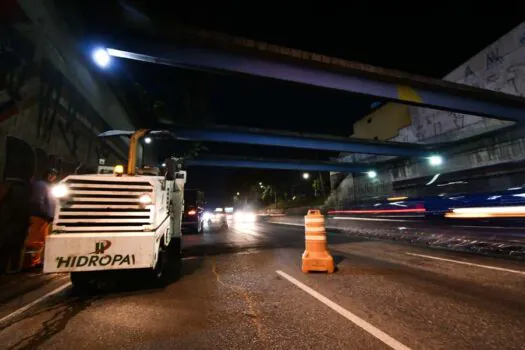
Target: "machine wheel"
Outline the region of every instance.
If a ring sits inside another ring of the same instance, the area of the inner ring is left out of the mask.
[[[167,252],[165,248],[161,245],[159,249],[157,262],[152,272],[153,273],[153,277],[157,282],[162,281],[162,280],[164,276],[164,270],[167,260]]]
[[[150,273],[154,286],[159,287],[163,287],[172,282],[176,281],[180,277],[181,263],[181,238],[172,238],[168,247],[161,247],[156,265],[154,269],[150,270]]]
[[[167,253],[166,249],[162,245],[159,249],[157,262],[153,269],[147,269],[147,279],[152,286],[156,287],[163,287],[166,283],[166,277]]]

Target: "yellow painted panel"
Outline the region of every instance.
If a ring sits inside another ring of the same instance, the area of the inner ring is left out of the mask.
[[[410,125],[412,122],[408,107],[409,106],[393,103],[389,103],[374,111],[354,124],[354,133],[352,137],[368,139],[388,140],[398,135],[399,130]]]
[[[412,88],[408,86],[402,85],[398,85],[397,88],[398,96],[401,100],[409,102],[418,102],[418,103],[422,102],[422,100],[415,90]]]

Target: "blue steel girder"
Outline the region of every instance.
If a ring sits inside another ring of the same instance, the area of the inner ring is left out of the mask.
[[[199,128],[176,128],[171,131],[171,135],[176,139],[191,141],[201,141],[259,145],[306,149],[326,151],[361,153],[393,156],[414,157],[427,157],[431,155],[433,149],[426,146],[405,143],[384,141],[376,141],[361,139],[337,137],[302,133],[282,132],[250,128],[217,127]]]
[[[349,173],[356,172],[366,172],[373,169],[373,164],[357,164],[315,161],[301,161],[281,159],[247,158],[221,157],[189,159],[184,161],[184,166],[202,166],[225,167],[255,168],[258,169],[272,169],[289,170],[308,171],[345,172]]]
[[[294,148],[327,151],[360,153],[409,157],[427,157],[438,151],[437,147],[395,142],[336,137],[323,135],[249,128],[220,126],[210,126],[199,128],[191,128],[178,126],[171,130],[150,130],[148,135],[169,137],[176,140],[189,141],[219,142],[239,144],[246,144]],[[110,130],[99,134],[99,137],[131,136],[135,131]]]
[[[321,55],[238,38],[212,34],[200,35],[203,31],[189,34],[190,39],[176,40],[177,44],[151,46],[145,43],[140,43],[141,51],[130,48],[108,48],[109,54],[113,56],[190,69],[229,72],[274,79],[374,96],[380,98],[401,103],[462,113],[521,122],[525,122],[525,98],[431,78],[424,77],[333,58]]]

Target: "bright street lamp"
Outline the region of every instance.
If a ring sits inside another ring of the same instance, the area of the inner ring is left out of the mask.
[[[310,174],[306,172],[302,174],[303,179],[307,180],[308,178],[309,180]]]
[[[377,178],[377,173],[375,171],[371,170],[367,172],[367,176],[371,179],[375,178],[376,176]]]
[[[93,52],[92,57],[96,64],[102,68],[104,68],[108,67],[111,61],[111,57],[108,52],[105,49],[99,48]]]
[[[235,194],[238,196],[241,194],[238,192]]]
[[[153,140],[149,137],[146,137],[144,140],[146,144],[150,144],[152,141]]]
[[[443,163],[443,159],[442,157],[438,155],[436,155],[428,157],[428,161],[431,166],[438,166],[442,164]]]

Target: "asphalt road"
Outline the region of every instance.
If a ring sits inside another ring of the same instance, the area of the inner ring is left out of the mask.
[[[525,263],[428,249],[387,241],[374,241],[353,237],[349,234],[328,232],[329,247],[338,265],[338,271],[333,274],[303,274],[300,269],[301,255],[304,248],[304,233],[301,227],[261,224],[230,227],[228,231],[184,236],[185,257],[180,278],[164,288],[148,290],[137,278],[132,285],[88,296],[76,295],[68,289],[0,328],[0,349],[36,348],[49,349],[265,349],[407,349],[523,349],[525,342]],[[361,223],[365,229],[373,229],[377,223]]]

